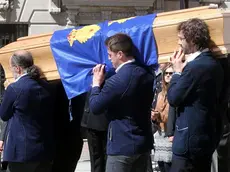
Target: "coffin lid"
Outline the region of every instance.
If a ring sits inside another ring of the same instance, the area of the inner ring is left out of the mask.
[[[230,29],[230,11],[226,9],[220,9],[207,6],[200,7],[194,8],[169,12],[159,13],[154,21],[153,30],[155,36],[158,49],[158,56],[159,54],[158,62],[161,63],[169,61],[169,57],[177,47],[177,33],[176,29],[178,24],[183,21],[196,17],[204,19],[209,26],[211,36],[217,46],[216,51],[220,52],[224,54],[229,53],[230,47],[230,37],[226,34]],[[50,47],[50,40],[53,33],[46,33],[48,34],[43,34],[25,37],[19,38],[16,42],[11,43],[0,49],[0,63],[2,64],[5,71],[7,80],[6,84],[12,82],[13,79],[12,74],[9,68],[9,57],[17,50],[23,49],[27,50],[31,52],[34,58],[35,64],[39,66],[43,72],[45,77],[49,80],[60,79],[57,69],[55,61],[54,61]]]

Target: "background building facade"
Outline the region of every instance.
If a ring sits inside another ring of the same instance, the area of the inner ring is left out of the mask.
[[[155,12],[160,12],[167,11],[176,10],[180,8],[180,1],[172,0],[113,0],[115,1],[109,0],[0,0],[0,47],[1,47],[15,40],[20,37],[30,35],[47,33],[73,26],[79,26],[92,24],[100,22],[106,20],[111,20],[123,18],[140,15],[144,15]],[[199,2],[195,1],[191,1],[189,4],[190,7],[199,6]]]

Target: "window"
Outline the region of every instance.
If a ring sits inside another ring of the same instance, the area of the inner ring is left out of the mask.
[[[28,24],[0,24],[0,48],[12,42],[17,40],[19,38],[24,36],[28,36]]]
[[[0,24],[0,48],[12,42],[17,40],[19,38],[24,36],[28,36],[28,25],[26,24]],[[1,102],[4,89],[4,86],[5,76],[3,68],[0,65],[0,102]]]

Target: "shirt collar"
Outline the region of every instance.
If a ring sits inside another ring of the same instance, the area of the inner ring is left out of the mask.
[[[209,49],[207,48],[201,51],[198,51],[194,53],[191,53],[189,56],[188,54],[187,62],[190,62],[197,58],[201,53],[209,51]]]
[[[135,62],[135,59],[131,59],[133,60],[129,60],[119,65],[115,71],[116,73],[126,64],[130,63]]]
[[[23,74],[16,79],[15,82],[19,81],[22,77],[28,74],[29,73],[25,73]]]

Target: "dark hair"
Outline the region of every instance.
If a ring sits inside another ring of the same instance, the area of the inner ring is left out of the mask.
[[[107,38],[105,42],[106,46],[113,52],[117,53],[118,51],[122,51],[127,57],[129,56],[133,56],[133,49],[134,47],[132,39],[128,35],[121,33],[117,33],[119,34],[116,34],[112,36]]]
[[[170,83],[166,83],[165,80],[165,74],[167,69],[172,68],[173,68],[173,65],[170,63],[168,63],[166,67],[163,69],[162,74],[163,74],[162,79],[162,92],[164,96],[166,95],[168,90],[169,84]]]
[[[30,52],[24,51],[26,52],[20,53],[14,53],[11,59],[11,62],[12,66],[18,66],[20,67],[27,72],[30,77],[31,75],[31,78],[35,79],[39,79],[41,74],[40,75],[40,71],[38,67],[34,65],[34,63],[32,55]]]
[[[190,19],[179,24],[177,28],[178,32],[182,32],[184,36],[186,41],[189,42],[191,41],[193,43],[197,46],[198,50],[203,50],[201,49],[209,48],[211,40],[210,35],[209,29],[207,24],[202,20],[197,18],[192,18],[194,19]]]

